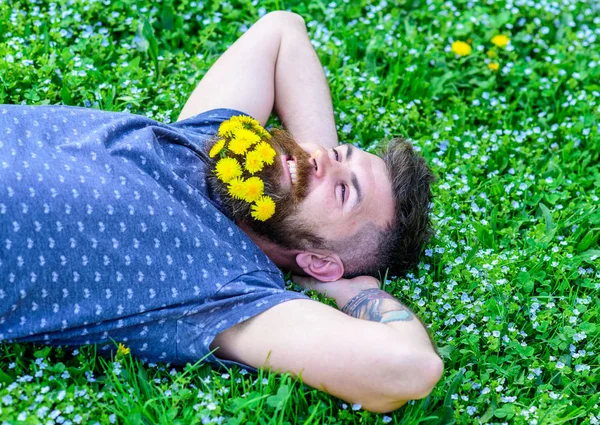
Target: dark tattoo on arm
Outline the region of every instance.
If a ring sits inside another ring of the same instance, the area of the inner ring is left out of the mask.
[[[414,317],[413,313],[405,306],[401,304],[398,300],[383,290],[374,288],[362,291],[348,302],[342,309],[342,312],[356,318],[384,323],[396,321],[411,321]]]

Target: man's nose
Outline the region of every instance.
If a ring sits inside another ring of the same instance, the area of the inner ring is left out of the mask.
[[[332,162],[329,157],[327,150],[322,147],[320,147],[312,153],[311,160],[315,161],[314,162],[315,168],[315,175],[317,178],[321,178],[327,174],[331,170]]]

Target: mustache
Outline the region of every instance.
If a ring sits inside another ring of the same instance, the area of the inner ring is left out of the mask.
[[[272,147],[281,155],[285,155],[288,160],[295,160],[296,168],[296,182],[292,187],[292,199],[298,203],[307,196],[309,188],[310,179],[315,170],[310,156],[292,137],[289,133],[283,130],[276,129],[272,131],[273,136],[271,140]],[[280,174],[284,172],[281,167],[277,167]],[[280,181],[275,179],[270,182]]]

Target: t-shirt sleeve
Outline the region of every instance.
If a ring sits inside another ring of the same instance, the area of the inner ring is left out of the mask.
[[[201,359],[214,364],[218,364],[228,367],[236,365],[251,371],[257,370],[249,365],[218,358],[218,352],[211,354],[210,346],[216,335],[265,311],[274,306],[287,301],[298,299],[311,299],[304,294],[283,289],[281,278],[273,273],[266,271],[256,271],[241,276],[223,287],[214,297],[195,307],[177,322],[178,346],[178,361],[182,363],[193,363]]]

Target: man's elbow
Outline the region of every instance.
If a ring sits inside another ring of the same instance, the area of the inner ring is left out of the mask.
[[[296,27],[306,30],[305,22],[302,16],[292,12],[284,11],[274,11],[265,15],[261,20],[268,21],[278,25],[283,26],[283,28]]]
[[[427,397],[432,391],[443,375],[444,367],[443,361],[441,359],[436,353],[430,353],[432,354],[425,355],[421,362],[421,366],[419,369],[422,374],[418,384],[415,386],[415,390],[410,399],[421,399]]]
[[[384,384],[387,389],[387,393],[384,397],[380,397],[363,404],[363,409],[378,413],[385,413],[393,411],[403,406],[409,400],[421,399],[427,397],[441,378],[443,373],[444,367],[441,358],[434,353],[420,354],[411,367],[406,368],[406,363],[397,369],[404,369],[399,373],[391,373],[389,377],[394,377],[388,382]]]

